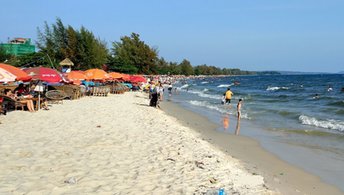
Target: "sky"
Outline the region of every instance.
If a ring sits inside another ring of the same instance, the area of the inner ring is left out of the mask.
[[[7,42],[8,38],[21,37],[37,39],[37,28],[43,29],[44,23],[54,24],[57,18],[61,18],[63,23],[77,29],[83,26],[108,43],[106,44],[110,49],[113,41],[119,41],[121,36],[128,36],[133,32],[138,33],[143,41],[152,47],[158,48],[159,56],[168,61],[179,62],[186,58],[193,65],[207,64],[223,68],[239,68],[243,70],[261,71],[266,70],[298,71],[313,72],[334,72],[344,71],[344,0],[290,0],[286,1],[278,0],[175,0],[171,1],[155,0],[52,0],[27,0],[23,1],[13,0],[0,0],[0,42]]]

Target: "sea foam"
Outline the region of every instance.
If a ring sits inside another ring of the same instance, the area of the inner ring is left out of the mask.
[[[203,93],[207,91],[207,90],[204,89],[203,91],[193,90],[186,91],[189,93],[195,94],[199,96],[200,97],[208,98],[212,99],[221,100],[222,97],[219,95],[215,95]]]
[[[206,101],[200,101],[193,100],[189,101],[190,104],[195,106],[207,108],[208,109],[217,111],[221,113],[222,114],[227,114],[236,115],[235,109],[228,109],[228,105],[220,105],[222,104],[217,105],[213,105]],[[242,113],[241,115],[241,119],[242,118],[250,120],[251,119],[248,115],[247,113]]]
[[[320,120],[313,117],[311,117],[304,115],[300,115],[299,118],[299,122],[300,120],[301,124],[307,125],[324,128],[328,129],[337,130],[341,132],[344,132],[344,122],[332,119],[324,120]]]
[[[222,84],[217,86],[219,88],[226,88],[232,86],[234,84]]]
[[[290,88],[286,87],[269,87],[265,90],[270,91],[283,90],[287,90]]]

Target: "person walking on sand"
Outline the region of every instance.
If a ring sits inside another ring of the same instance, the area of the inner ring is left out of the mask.
[[[227,91],[224,93],[225,99],[225,103],[228,105],[230,105],[231,101],[232,95],[234,95],[232,91],[231,91],[229,87],[228,87]]]

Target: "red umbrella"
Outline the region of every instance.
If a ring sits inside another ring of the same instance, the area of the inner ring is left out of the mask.
[[[30,75],[35,80],[40,80],[45,82],[54,83],[60,82],[62,81],[62,77],[61,77],[59,72],[53,69],[44,67],[37,67],[33,68],[28,68],[23,70]]]
[[[20,69],[16,67],[6,64],[0,63],[0,68],[1,68],[7,71],[16,76],[16,79],[15,80],[27,81],[31,79],[31,75],[30,77],[27,73]]]
[[[130,81],[134,83],[142,82],[146,82],[146,78],[142,76],[138,75],[131,75],[130,77]]]

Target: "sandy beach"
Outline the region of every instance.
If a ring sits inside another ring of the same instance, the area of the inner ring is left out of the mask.
[[[11,112],[0,118],[0,194],[195,194],[209,193],[223,187],[227,194],[277,194],[266,187],[263,176],[250,173],[240,162],[203,139],[197,131],[183,125],[175,118],[168,115],[162,110],[149,107],[147,95],[138,92],[106,97],[86,97],[79,100],[66,101],[62,104],[54,104],[49,111],[41,111],[34,113],[19,111]]]

